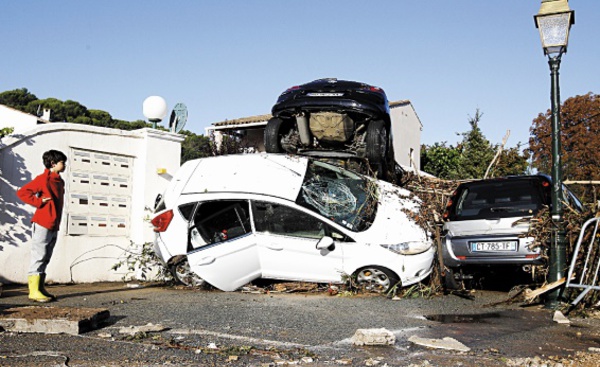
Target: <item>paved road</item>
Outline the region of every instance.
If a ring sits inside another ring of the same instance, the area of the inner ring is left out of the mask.
[[[329,296],[325,293],[259,294],[188,289],[151,284],[135,289],[123,283],[97,283],[80,285],[62,285],[50,287],[60,300],[50,305],[65,307],[107,308],[112,316],[101,329],[85,333],[80,336],[0,333],[0,366],[50,365],[87,366],[200,365],[271,366],[293,364],[319,366],[332,365],[427,366],[506,366],[508,361],[536,357],[547,360],[550,356],[572,360],[574,353],[600,347],[600,319],[572,319],[571,326],[555,324],[552,320],[552,313],[539,307],[521,307],[517,304],[489,305],[507,299],[505,292],[477,291],[473,300],[450,295],[425,299],[421,298],[392,300],[379,296]],[[388,347],[355,347],[349,340],[358,328],[385,328],[396,335],[396,345]],[[471,352],[431,349],[416,345],[407,340],[412,336],[441,339],[450,336],[470,348]],[[29,305],[25,288],[17,286],[6,287],[0,301],[0,310],[12,307]],[[129,336],[120,333],[121,328],[149,324],[159,324],[168,329],[160,332]]]

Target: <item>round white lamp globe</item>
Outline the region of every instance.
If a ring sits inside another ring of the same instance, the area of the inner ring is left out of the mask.
[[[159,122],[166,116],[167,112],[167,106],[166,102],[163,97],[157,96],[150,96],[144,100],[143,105],[143,113],[146,118],[151,122],[155,123]]]

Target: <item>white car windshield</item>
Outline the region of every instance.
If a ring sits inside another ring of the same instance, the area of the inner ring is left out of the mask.
[[[369,228],[375,218],[377,207],[377,187],[376,183],[362,176],[339,167],[316,161],[311,160],[308,165],[306,174],[299,194],[297,198],[296,203],[320,214],[354,232],[360,232]]]

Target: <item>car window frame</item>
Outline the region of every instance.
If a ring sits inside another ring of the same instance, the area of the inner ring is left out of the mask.
[[[325,217],[317,213],[307,209],[302,206],[296,204],[292,205],[271,201],[264,199],[254,199],[250,200],[250,208],[254,233],[265,234],[275,236],[312,239],[318,240],[324,237],[330,237],[334,239],[334,241],[341,242],[352,243],[356,242],[353,238],[337,228]],[[324,226],[323,230],[324,232],[323,236],[319,237],[305,236],[297,236],[290,233],[283,232],[281,233],[264,231],[257,226],[257,219],[256,204],[258,203],[264,203],[276,205],[284,207],[290,210],[315,219]]]
[[[214,199],[199,201],[195,202],[195,206],[192,214],[187,222],[187,249],[188,253],[194,251],[204,248],[208,246],[213,246],[219,243],[231,241],[254,233],[254,229],[251,212],[250,203],[248,199],[225,198],[221,199],[215,198]],[[239,217],[239,213],[236,212],[237,218],[241,223],[242,227],[245,232],[234,237],[223,237],[218,241],[213,238],[210,242],[206,240],[205,235],[199,230],[198,234],[204,242],[204,244],[194,246],[192,231],[198,227],[197,223],[195,221],[196,216],[203,205],[217,202],[235,202],[235,204],[224,208],[204,219],[205,221],[215,217],[223,213],[236,206],[241,206],[242,203],[247,206],[247,213],[245,221],[248,225],[248,229],[244,227],[244,222]]]

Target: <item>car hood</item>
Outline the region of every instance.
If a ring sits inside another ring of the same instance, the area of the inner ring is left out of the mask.
[[[394,244],[412,241],[424,241],[431,242],[426,230],[419,225],[416,220],[417,219],[421,203],[420,199],[408,190],[398,187],[383,181],[378,181],[379,191],[379,203],[376,216],[374,222],[366,231],[360,232],[358,236],[366,243],[389,244]]]

